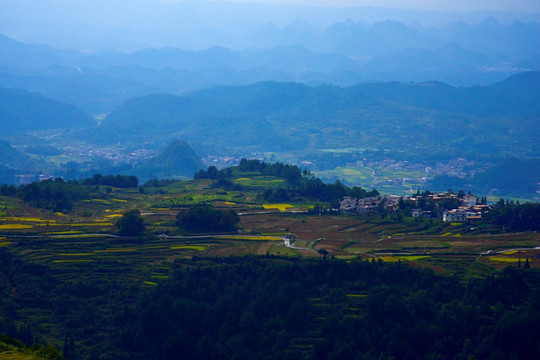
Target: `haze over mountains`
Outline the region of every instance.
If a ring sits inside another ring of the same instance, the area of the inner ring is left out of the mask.
[[[486,87],[457,88],[434,82],[409,84],[393,83],[362,84],[346,88],[327,86],[309,87],[303,84],[266,82],[240,87],[225,87],[199,91],[186,96],[153,95],[132,99],[110,114],[97,130],[95,141],[105,143],[169,141],[175,137],[181,137],[192,143],[211,144],[230,152],[241,148],[256,151],[316,151],[321,148],[339,148],[360,147],[410,151],[410,155],[416,152],[440,151],[469,152],[472,146],[478,146],[477,156],[487,155],[495,149],[499,152],[510,151],[509,144],[521,142],[519,153],[523,155],[528,151],[540,156],[540,149],[535,143],[540,134],[537,123],[540,113],[540,72],[530,72],[514,76],[502,82]],[[489,149],[481,147],[478,143],[490,143]],[[465,147],[456,146],[456,141],[463,142]]]
[[[153,175],[166,177],[179,175],[189,176],[200,167],[204,167],[197,154],[212,154],[221,156],[272,153],[286,155],[294,161],[305,160],[320,164],[324,155],[320,149],[355,149],[350,156],[333,162],[334,166],[357,159],[383,154],[387,158],[426,162],[461,157],[478,161],[498,161],[508,156],[540,158],[538,119],[540,115],[540,71],[517,74],[492,86],[459,88],[436,82],[414,83],[369,83],[344,88],[326,85],[313,87],[297,83],[262,82],[246,86],[220,87],[194,92],[187,95],[150,95],[130,99],[98,123],[71,105],[55,101],[23,91],[4,90],[0,93],[6,103],[0,124],[19,144],[40,143],[45,146],[55,142],[65,148],[72,148],[74,143],[95,149],[152,149],[158,151],[173,143],[151,162],[137,160],[126,168],[113,152],[101,154],[110,162],[99,161],[99,150],[89,151],[85,167],[134,174],[148,178]],[[18,148],[31,155],[36,153],[31,147]],[[51,164],[42,163],[40,169],[54,169]],[[44,135],[32,134],[39,130],[48,130]],[[62,123],[54,123],[53,119],[63,119]],[[9,162],[8,169],[13,168],[15,163]]]
[[[306,161],[322,168],[355,164],[369,158],[430,162],[462,157],[490,164],[508,157],[531,158],[540,157],[538,123],[540,116],[540,15],[535,13],[414,11],[366,7],[320,7],[300,5],[250,4],[199,1],[173,2],[142,0],[129,7],[124,0],[105,1],[24,1],[0,6],[0,112],[3,148],[11,157],[25,160],[0,163],[8,179],[23,172],[47,172],[71,176],[100,169],[121,172],[170,175],[175,168],[164,154],[174,154],[174,163],[189,159],[183,177],[202,164],[199,156],[273,156],[293,162]],[[38,149],[54,150],[52,161]]]
[[[326,84],[349,86],[362,82],[384,81],[419,82],[436,80],[455,86],[490,85],[518,72],[540,70],[540,15],[490,12],[464,13],[407,11],[376,8],[332,8],[263,4],[238,4],[215,2],[156,3],[144,10],[143,4],[120,11],[124,3],[116,1],[103,5],[103,12],[100,17],[93,6],[72,2],[64,9],[57,0],[45,6],[39,1],[22,17],[31,2],[22,1],[19,5],[8,8],[0,18],[0,87],[19,88],[40,92],[52,98],[72,103],[91,114],[108,113],[131,97],[159,93],[179,94],[195,90],[225,85],[243,85],[261,81],[299,82],[311,85]],[[45,20],[36,16],[44,13],[51,15]],[[68,11],[76,15],[62,17]],[[69,31],[77,24],[77,32]],[[21,19],[19,24],[12,21],[16,18]]]
[[[21,132],[55,129],[68,129],[89,127],[95,125],[93,119],[75,106],[62,102],[52,100],[42,95],[22,90],[13,90],[0,88],[0,132],[5,135]]]

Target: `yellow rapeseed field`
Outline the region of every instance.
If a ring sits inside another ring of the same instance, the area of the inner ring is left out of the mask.
[[[76,223],[70,224],[73,226],[112,226],[113,224],[114,223],[106,222],[98,222],[94,223]]]
[[[101,199],[92,199],[88,200],[88,199],[86,200],[82,200],[85,202],[94,202],[106,204],[111,204],[111,202],[107,200]]]
[[[189,250],[193,250],[202,251],[206,249],[206,246],[200,245],[174,245],[169,248],[172,250],[182,250],[184,249]]]
[[[0,225],[0,230],[13,230],[28,229],[32,229],[33,227],[32,225],[18,224],[2,224],[4,225]]]
[[[53,220],[51,220],[38,218],[26,217],[3,217],[5,218],[0,218],[4,221],[24,222],[49,222],[53,223],[57,221]]]
[[[287,211],[287,208],[291,208],[295,206],[288,204],[263,204],[263,207],[266,209],[277,209],[282,212]]]
[[[50,235],[51,238],[73,239],[82,238],[94,238],[99,237],[99,235],[78,233],[80,234],[72,234],[62,235],[58,234]]]
[[[519,262],[519,259],[517,258],[502,257],[492,256],[494,257],[489,257],[489,259],[490,261],[501,262],[515,263]]]
[[[507,251],[502,251],[500,252],[508,255],[513,254],[520,252],[519,251],[519,250],[511,250]]]

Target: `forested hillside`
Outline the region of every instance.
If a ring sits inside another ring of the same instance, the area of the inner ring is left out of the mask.
[[[64,129],[91,127],[95,125],[90,116],[84,113],[74,106],[47,98],[39,94],[21,90],[0,89],[0,130],[3,135],[12,133],[56,129]]]
[[[190,143],[210,144],[231,151],[238,148],[260,151],[316,151],[322,148],[339,148],[356,147],[382,149],[393,152],[407,151],[411,157],[417,154],[465,156],[481,158],[506,154],[537,155],[540,150],[535,139],[539,136],[536,122],[540,115],[540,90],[532,84],[538,83],[538,73],[530,71],[489,87],[456,88],[436,82],[411,84],[391,83],[368,84],[345,88],[327,86],[313,87],[289,83],[260,83],[248,86],[220,88],[196,92],[189,96],[155,95],[130,100],[115,111],[105,120],[95,136],[96,141],[105,143],[117,141],[120,136],[127,141],[139,141],[143,139],[169,139],[180,136]]]
[[[57,280],[49,270],[21,263],[0,248],[2,261],[0,270],[11,286],[19,290],[14,294],[3,282],[0,289],[11,310],[10,314],[3,310],[0,331],[6,331],[22,312],[43,312],[53,321],[57,336],[64,337],[64,359],[176,359],[180,356],[185,359],[257,358],[264,359],[317,359],[340,358],[376,359],[385,358],[415,359],[430,357],[453,359],[467,356],[530,359],[539,357],[535,336],[540,320],[538,284],[532,274],[509,268],[495,277],[471,280],[465,286],[455,278],[435,276],[430,271],[414,269],[400,263],[385,264],[381,262],[324,260],[294,261],[271,257],[177,260],[173,276],[157,285],[138,293],[129,282],[116,282],[114,272],[99,281]],[[99,264],[90,266],[97,272]]]

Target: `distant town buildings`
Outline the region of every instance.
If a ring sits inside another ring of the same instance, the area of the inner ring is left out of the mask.
[[[409,208],[411,216],[417,218],[439,218],[446,222],[480,222],[483,214],[489,211],[489,206],[479,202],[479,198],[472,194],[457,194],[453,192],[437,193],[431,193],[427,192],[413,196],[407,196],[405,197],[393,195],[371,197],[358,199],[350,197],[344,197],[340,204],[340,212],[344,214],[375,215],[381,207],[390,215],[395,214],[399,211],[400,207]],[[415,207],[410,209],[411,205]]]

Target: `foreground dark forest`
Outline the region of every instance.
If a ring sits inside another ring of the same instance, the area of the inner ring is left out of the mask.
[[[462,282],[458,278],[436,276],[432,271],[415,269],[401,263],[389,263],[354,260],[349,262],[323,257],[311,260],[293,260],[275,257],[245,257],[237,258],[176,260],[173,276],[155,286],[140,290],[124,282],[117,282],[113,272],[97,281],[63,281],[55,278],[54,271],[45,267],[23,263],[4,250],[0,252],[0,272],[2,276],[1,331],[29,342],[43,341],[51,336],[63,338],[65,359],[323,359],[538,359],[540,350],[536,337],[540,322],[540,278],[532,270],[508,268],[494,276]],[[30,314],[47,317],[56,324],[38,326],[37,322],[20,324]],[[99,273],[100,265],[96,264],[87,268],[89,273]]]
[[[226,359],[537,359],[540,353],[536,338],[540,324],[540,291],[538,219],[539,204],[499,200],[476,224],[410,217],[414,207],[436,210],[428,200],[430,191],[417,192],[418,203],[400,200],[395,214],[388,214],[381,205],[373,215],[341,215],[332,210],[344,196],[363,198],[377,196],[378,191],[346,186],[339,181],[328,184],[295,166],[243,159],[238,166],[219,170],[214,167],[196,173],[194,181],[153,180],[140,185],[137,177],[102,175],[79,181],[48,180],[20,186],[0,185],[0,333],[11,338],[0,338],[0,358],[16,349],[29,360],[60,359],[59,349],[65,360]],[[456,207],[463,190],[438,205],[440,209]],[[27,344],[42,344],[24,348],[17,339]]]

